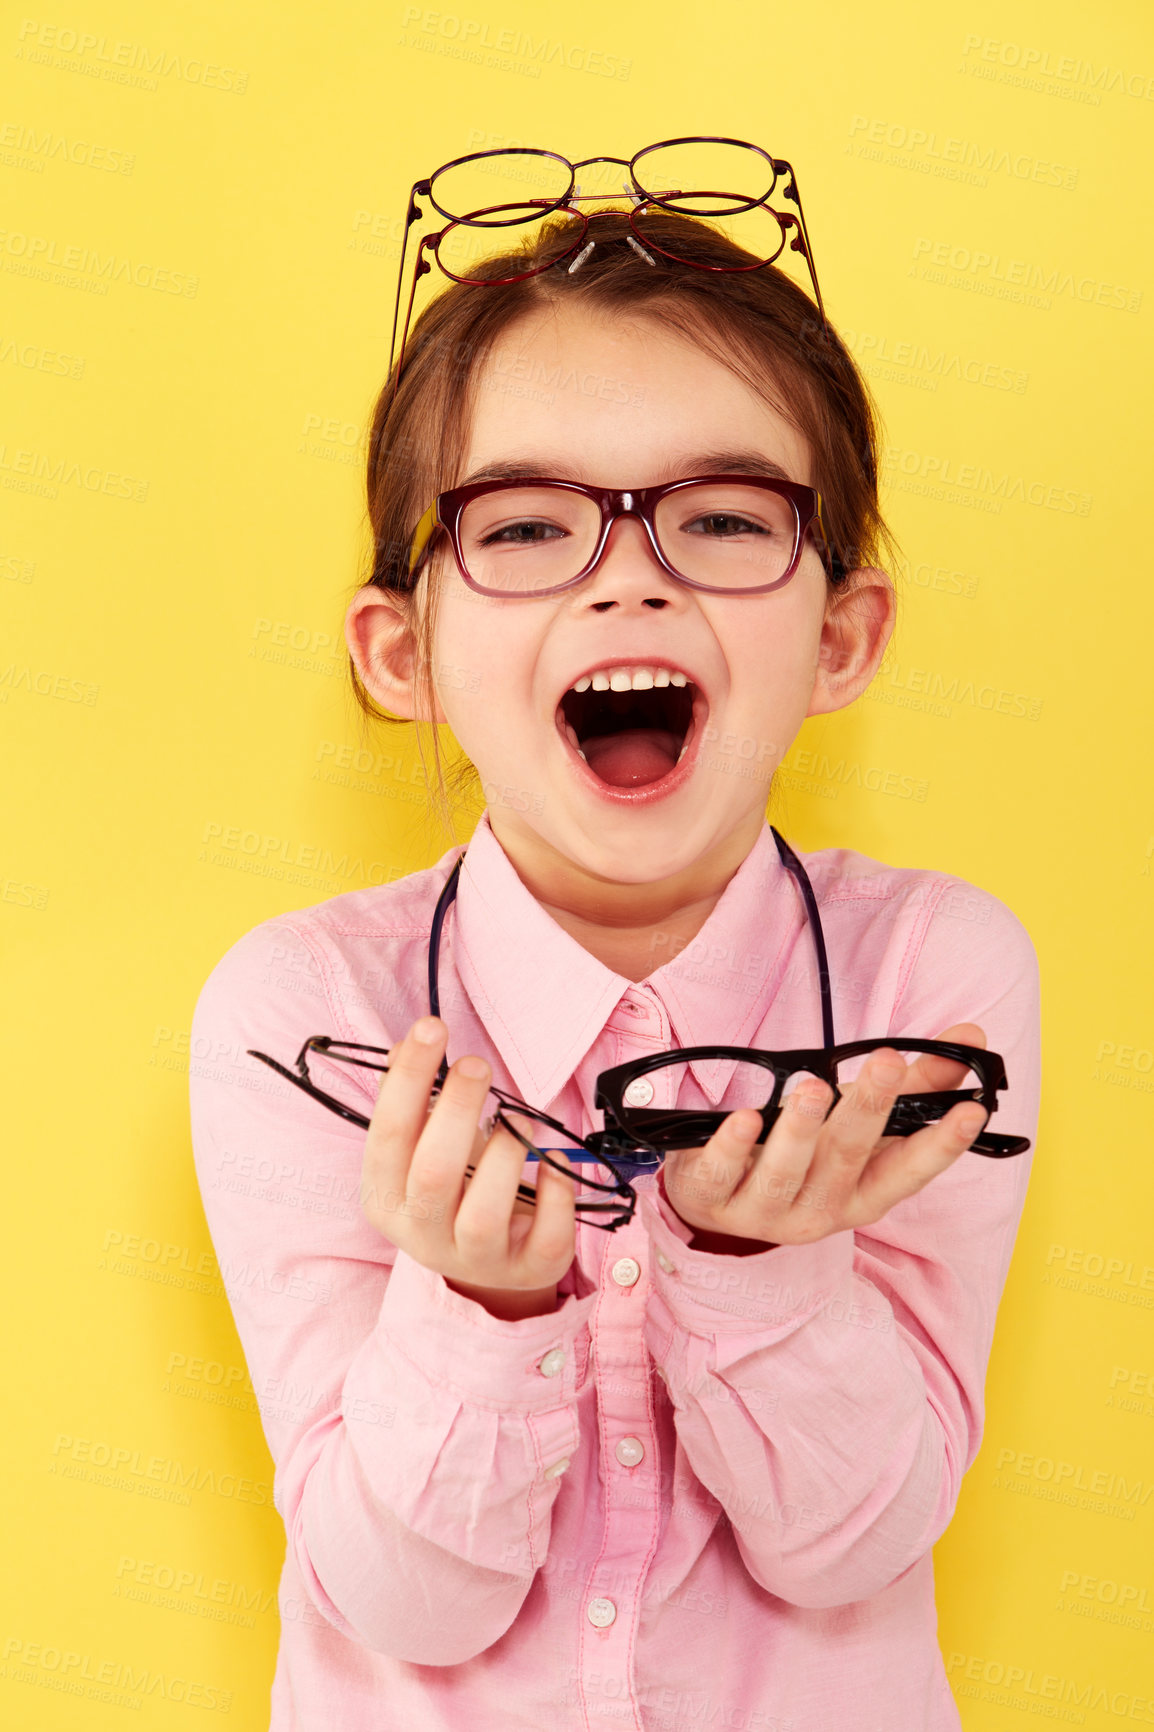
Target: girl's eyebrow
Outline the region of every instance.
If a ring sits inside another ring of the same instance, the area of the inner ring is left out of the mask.
[[[749,450],[730,450],[707,453],[694,457],[685,470],[685,474],[739,474],[783,480],[793,479],[784,467],[758,452]]]
[[[573,479],[558,471],[558,467],[536,461],[526,460],[521,461],[514,460],[487,465],[470,473],[459,485],[466,486],[488,481],[528,479]]]
[[[739,474],[785,480],[793,479],[781,465],[755,451],[717,451],[691,456],[668,465],[666,478],[670,480],[698,475],[723,474]],[[526,459],[500,462],[484,466],[468,475],[459,485],[464,486],[499,480],[581,479],[577,472],[568,472],[565,464]]]

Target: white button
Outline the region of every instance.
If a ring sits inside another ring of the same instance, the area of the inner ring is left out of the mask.
[[[633,1436],[627,1436],[619,1441],[615,1448],[616,1457],[621,1464],[630,1467],[638,1465],[644,1457],[645,1450],[641,1440]]]
[[[665,1272],[671,1274],[676,1273],[676,1267],[662,1251],[658,1250],[656,1253],[656,1259],[660,1268]]]
[[[546,1353],[538,1364],[538,1369],[541,1374],[547,1377],[554,1377],[560,1373],[565,1363],[565,1352],[558,1347]]]
[[[638,1107],[645,1107],[654,1099],[654,1087],[647,1077],[641,1076],[632,1080],[623,1092],[622,1099],[626,1105]]]
[[[639,1263],[631,1257],[625,1257],[620,1259],[613,1265],[611,1273],[615,1283],[622,1287],[631,1287],[638,1281],[641,1271]]]
[[[599,1597],[594,1599],[588,1604],[587,1613],[590,1622],[597,1628],[606,1628],[614,1622],[618,1611],[613,1601],[607,1598]]]
[[[563,1458],[546,1469],[545,1468],[543,1477],[547,1479],[553,1479],[564,1473],[570,1464],[571,1458]]]

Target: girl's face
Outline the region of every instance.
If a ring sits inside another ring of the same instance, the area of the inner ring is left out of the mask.
[[[877,573],[864,574],[868,644],[827,619],[827,580],[821,557],[809,537],[796,574],[781,590],[762,595],[718,596],[681,586],[661,568],[637,519],[617,520],[598,568],[576,588],[554,597],[495,599],[477,595],[463,581],[444,539],[435,569],[440,587],[434,643],[434,680],[442,716],[479,773],[494,832],[516,859],[518,840],[539,855],[542,843],[591,876],[626,885],[664,880],[754,837],[763,820],[770,780],[807,714],[841,707],[865,687],[883,651],[892,615],[891,591]],[[640,488],[687,476],[756,469],[812,485],[810,452],[804,436],[724,366],[651,318],[601,316],[577,309],[550,310],[524,320],[505,333],[477,378],[473,421],[458,485],[504,466],[615,489]],[[646,670],[657,677],[618,736],[603,736],[592,689],[579,704],[573,687],[593,673]]]

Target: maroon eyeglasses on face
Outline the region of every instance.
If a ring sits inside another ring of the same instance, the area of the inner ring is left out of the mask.
[[[629,199],[630,244],[643,262],[656,267],[656,255],[696,269],[725,272],[755,270],[773,263],[788,246],[805,259],[823,328],[826,318],[793,166],[750,143],[727,138],[683,137],[645,147],[629,159],[603,155],[575,163],[543,149],[489,150],[453,160],[411,188],[405,221],[390,350],[390,368],[397,357],[394,391],[401,372],[418,280],[431,270],[430,256],[451,280],[480,287],[514,283],[563,265],[571,272],[579,269],[592,246],[586,240],[589,220],[578,205]],[[751,263],[736,265],[707,264],[672,253],[667,236],[659,243],[646,219],[657,210],[708,220],[760,213],[760,223],[749,224]],[[481,261],[491,253],[497,231],[539,222],[555,213],[565,213],[572,225],[550,257],[504,278],[479,273]],[[410,230],[423,216],[420,197],[448,221],[446,227],[422,238],[416,252],[398,355],[396,342]],[[580,192],[577,174],[615,166],[627,171],[621,188],[610,192]],[[777,191],[795,210],[777,210],[768,202]]]
[[[407,589],[415,586],[439,530],[448,535],[460,575],[472,590],[490,597],[531,599],[558,594],[584,581],[601,561],[613,523],[625,515],[640,520],[659,564],[675,581],[697,590],[727,595],[763,594],[781,588],[795,575],[810,531],[833,581],[845,575],[824,527],[820,493],[811,487],[785,479],[746,475],[716,475],[681,479],[659,486],[629,490],[606,489],[570,481],[536,478],[482,481],[439,493],[419,521],[409,552]]]

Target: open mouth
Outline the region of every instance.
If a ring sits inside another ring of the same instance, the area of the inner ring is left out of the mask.
[[[615,666],[582,677],[563,695],[559,708],[560,731],[598,779],[609,787],[628,790],[646,788],[663,780],[677,767],[693,736],[695,703],[699,691],[685,673],[659,664]]]

